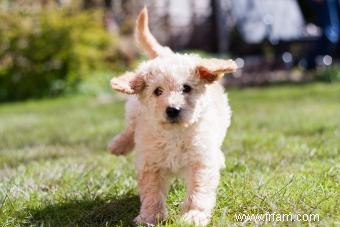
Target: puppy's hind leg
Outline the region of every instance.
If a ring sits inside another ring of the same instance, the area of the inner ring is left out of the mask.
[[[134,149],[134,128],[130,126],[131,127],[126,128],[125,130],[118,135],[113,138],[109,144],[108,147],[109,152],[116,155],[123,155],[127,154]]]
[[[125,108],[126,123],[127,127],[118,135],[113,138],[107,147],[110,153],[117,155],[123,155],[127,154],[131,151],[133,150],[135,144],[134,143],[134,137],[136,121],[136,117],[138,114],[138,100],[134,97],[130,97],[127,102]]]

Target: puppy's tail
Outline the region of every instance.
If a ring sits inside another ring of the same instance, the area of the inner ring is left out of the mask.
[[[157,56],[166,55],[170,53],[174,53],[167,47],[161,46],[151,33],[148,24],[148,14],[147,9],[148,8],[144,7],[141,12],[140,12],[136,22],[135,36],[137,41],[140,45],[145,51],[150,59],[156,58]]]
[[[109,144],[108,147],[108,149],[111,154],[120,155],[125,155],[132,151],[134,147],[134,129],[133,127],[129,127],[125,129],[124,130],[124,131],[119,134],[120,135],[115,136]]]

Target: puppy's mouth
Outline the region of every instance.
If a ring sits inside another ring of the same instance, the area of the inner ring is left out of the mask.
[[[177,119],[168,119],[161,122],[161,125],[166,128],[168,128],[181,127],[187,128],[187,127],[191,124],[182,120],[184,119],[179,118]]]
[[[168,119],[162,122],[162,124],[173,125],[180,124],[181,120],[178,118],[174,119]]]
[[[180,122],[180,120],[176,119],[172,120],[168,120],[169,124],[176,125],[174,124],[179,124]]]

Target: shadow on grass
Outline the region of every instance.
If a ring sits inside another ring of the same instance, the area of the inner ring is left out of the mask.
[[[138,196],[134,195],[130,196],[126,196],[122,198],[110,201],[109,199],[105,200],[104,199],[88,200],[78,200],[65,203],[47,206],[40,209],[29,210],[31,217],[28,224],[35,226],[109,226],[132,226],[134,217],[137,216],[140,204]]]

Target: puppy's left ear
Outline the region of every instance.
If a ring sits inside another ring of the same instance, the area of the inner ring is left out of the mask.
[[[209,83],[211,83],[219,79],[223,76],[224,73],[231,73],[236,71],[237,67],[236,63],[232,60],[225,60],[212,58],[210,59],[200,59],[197,66],[196,67],[197,75],[202,79]]]
[[[113,89],[126,94],[136,94],[143,90],[144,86],[145,88],[145,84],[144,77],[141,75],[137,75],[136,73],[132,72],[127,72],[122,75],[118,77],[114,77],[110,82]]]

